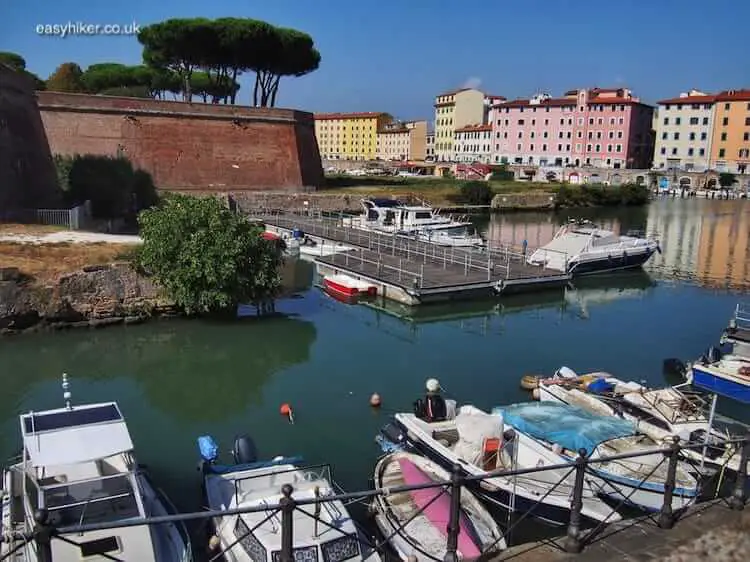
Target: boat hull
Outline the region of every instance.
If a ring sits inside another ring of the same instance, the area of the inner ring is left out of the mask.
[[[325,278],[323,282],[326,289],[336,294],[351,298],[356,297],[361,295],[374,296],[377,294],[377,287],[372,286],[365,288],[350,286],[342,282],[329,278]]]
[[[729,398],[745,403],[750,403],[750,378],[744,383],[737,381],[732,378],[720,376],[704,369],[699,365],[693,365],[689,374],[689,381],[692,385]]]
[[[650,248],[613,256],[604,256],[600,258],[592,258],[590,257],[579,260],[571,260],[567,271],[574,276],[597,274],[642,267],[651,257],[655,253],[656,249]]]
[[[481,482],[474,480],[467,484],[468,489],[484,502],[490,510],[493,516],[502,520],[507,518],[510,511],[522,514],[529,512],[529,516],[552,526],[563,526],[568,524],[570,519],[570,508],[540,501],[543,496],[524,491],[519,487],[515,491],[492,485],[492,490],[485,489],[488,485],[483,486]],[[407,448],[419,453],[448,471],[453,471],[453,460],[444,457],[434,449],[417,440],[404,440],[401,445],[406,444]],[[407,434],[407,429],[396,421],[395,424],[405,438]],[[461,477],[472,476],[459,464]],[[596,523],[595,519],[589,522]],[[584,515],[583,519],[589,520]]]

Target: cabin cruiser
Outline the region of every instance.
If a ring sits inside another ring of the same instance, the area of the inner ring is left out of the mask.
[[[214,533],[208,545],[214,551],[221,549],[220,553],[227,562],[279,562],[282,544],[281,513],[277,511],[285,486],[291,486],[291,497],[298,501],[311,500],[309,504],[297,506],[292,514],[294,560],[334,562],[365,560],[372,562],[380,562],[380,557],[371,546],[367,544],[342,501],[327,499],[341,492],[332,480],[330,466],[326,465],[303,467],[301,457],[278,457],[265,461],[258,461],[254,443],[245,435],[235,441],[233,452],[234,464],[226,465],[219,464],[218,446],[211,436],[201,436],[198,441],[201,457],[204,496],[208,509],[219,512],[249,508],[261,508],[257,511],[221,515],[213,518]]]
[[[342,226],[369,231],[405,236],[425,242],[443,246],[464,247],[482,247],[486,244],[483,239],[477,232],[472,223],[467,220],[455,220],[450,217],[441,216],[439,212],[428,206],[409,206],[398,200],[382,198],[384,199],[361,199],[363,210],[361,215],[342,219]]]
[[[534,394],[542,401],[550,401],[579,407],[600,415],[621,417],[634,423],[636,430],[661,443],[668,443],[674,435],[684,444],[706,443],[705,451],[701,448],[683,449],[682,455],[696,465],[700,463],[715,468],[726,467],[731,470],[737,470],[739,466],[739,450],[726,441],[745,435],[748,428],[738,422],[715,414],[710,424],[709,403],[701,394],[687,391],[680,386],[652,390],[636,382],[625,382],[607,373],[599,372],[579,376],[569,367],[561,367],[551,378],[540,380]]]
[[[597,414],[576,406],[551,402],[533,402],[511,405],[493,409],[508,425],[558,456],[557,464],[575,461],[580,450],[585,450],[588,459],[605,459],[612,456],[633,453],[644,453],[638,457],[589,464],[587,483],[601,495],[649,511],[659,511],[663,505],[668,466],[662,451],[663,447],[645,434],[637,432],[634,423],[615,417]],[[698,494],[698,482],[690,473],[690,465],[684,462],[678,462],[671,506],[677,509],[685,508],[694,502]]]
[[[451,510],[451,491],[438,486],[430,488],[420,488],[374,496],[372,506],[377,527],[403,562],[414,561],[444,560],[447,549],[447,536]],[[477,559],[480,555],[504,550],[506,546],[502,530],[480,502],[470,491],[462,489],[460,495],[459,527],[457,553],[461,560]],[[388,454],[378,461],[374,474],[375,489],[393,490],[403,486],[420,486],[449,481],[451,477],[450,473],[425,457],[401,451]]]
[[[416,451],[447,470],[459,465],[463,477],[487,477],[470,483],[469,487],[478,497],[486,502],[496,517],[507,517],[514,512],[521,514],[529,512],[530,516],[552,525],[567,525],[570,517],[573,477],[569,470],[558,469],[519,475],[504,475],[501,471],[557,464],[558,459],[553,453],[542,447],[532,445],[527,437],[504,425],[502,419],[470,405],[464,405],[456,410],[452,405],[448,407],[449,416],[446,420],[429,422],[412,413],[396,413],[394,422],[381,430],[386,442],[394,444],[403,449]],[[620,515],[596,497],[596,493],[586,485],[583,496],[582,516],[585,520],[614,522],[621,519]],[[393,450],[390,446],[384,450]]]
[[[716,353],[705,356],[688,366],[686,373],[686,379],[689,384],[716,394],[720,394],[744,403],[750,403],[750,357],[735,354],[723,355],[714,349]]]
[[[643,265],[656,251],[661,251],[658,242],[654,240],[616,234],[611,231],[599,228],[589,221],[573,220],[559,229],[552,240],[532,253],[527,259],[528,264],[540,266],[574,275],[594,274],[639,267]]]
[[[20,420],[23,448],[20,459],[3,472],[2,528],[6,539],[0,546],[0,558],[30,562],[42,559],[33,540],[22,546],[20,541],[12,539],[33,532],[37,513],[45,514],[48,524],[63,532],[51,541],[51,560],[62,562],[109,558],[150,562],[179,562],[192,560],[191,542],[183,525],[172,523],[117,527],[118,523],[174,514],[174,509],[165,496],[153,487],[144,471],[137,464],[130,435],[121,411],[115,402],[72,406],[67,375],[62,375],[66,407],[22,414]],[[111,528],[68,533],[64,529],[89,524],[109,524]]]

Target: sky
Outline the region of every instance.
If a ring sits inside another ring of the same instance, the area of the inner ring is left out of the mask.
[[[248,17],[307,32],[313,37],[322,57],[320,68],[306,77],[282,79],[277,105],[317,112],[384,111],[403,119],[432,119],[434,96],[443,91],[473,85],[492,95],[516,98],[547,92],[554,96],[572,88],[626,86],[648,104],[693,88],[712,91],[750,87],[750,65],[747,26],[750,16],[750,3],[746,0],[619,0],[612,2],[587,2],[580,0],[541,0],[522,2],[495,0],[382,0],[378,2],[331,0],[103,0],[0,0],[0,50],[20,53],[27,61],[27,68],[45,80],[61,62],[76,62],[82,67],[101,62],[141,63],[141,46],[134,36],[83,36],[62,38],[37,35],[37,25],[73,22],[143,26],[173,17]],[[249,104],[252,89],[244,78],[237,103]]]

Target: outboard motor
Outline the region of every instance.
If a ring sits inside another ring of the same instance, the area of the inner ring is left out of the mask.
[[[569,379],[574,379],[579,376],[571,369],[565,366],[563,366],[555,372],[555,376],[560,378]]]
[[[685,363],[678,358],[668,358],[663,361],[663,374],[667,376],[671,376],[684,377],[687,372],[687,367]]]
[[[722,356],[721,351],[717,348],[713,346],[708,348],[706,355],[709,364],[715,363],[720,360]]]
[[[235,464],[248,464],[257,462],[258,458],[256,445],[250,437],[246,435],[235,438],[232,455]]]

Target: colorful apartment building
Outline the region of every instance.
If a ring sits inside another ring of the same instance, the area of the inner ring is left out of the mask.
[[[490,115],[493,132],[493,163],[537,164],[544,166],[562,166],[567,165],[615,168],[650,168],[653,152],[653,137],[652,133],[653,107],[644,104],[626,88],[594,88],[567,91],[560,99],[541,94],[528,99],[519,99],[495,104]]]
[[[409,160],[424,161],[426,156],[427,126],[427,121],[410,121],[406,122],[390,122],[378,131],[376,157],[382,160],[398,160],[402,161]]]
[[[456,129],[454,135],[454,161],[461,163],[470,163],[479,162],[489,164],[492,159],[492,125],[488,124],[482,124],[478,125],[469,125]]]
[[[359,160],[372,160],[376,158],[377,152],[378,131],[382,129],[393,120],[389,114],[382,112],[365,112],[361,113],[327,113],[314,115],[315,125],[315,133],[322,159]]]
[[[505,100],[502,96],[487,95],[479,90],[472,88],[461,89],[442,93],[435,97],[435,115],[434,129],[435,137],[435,159],[439,161],[455,161],[454,147],[456,130],[469,125],[480,125],[485,123],[492,106]]]
[[[713,142],[711,148],[711,167],[717,171],[746,174],[750,163],[750,89],[723,91],[716,95],[715,112],[713,123]]]
[[[655,139],[654,168],[667,170],[674,169],[702,171],[710,168],[716,96],[696,90],[681,93],[679,97],[659,101],[657,114],[654,121]]]

